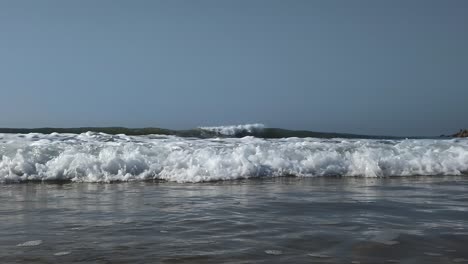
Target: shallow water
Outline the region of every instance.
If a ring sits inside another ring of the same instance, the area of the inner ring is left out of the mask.
[[[446,177],[344,178],[280,178],[189,184],[145,182],[134,182],[111,184],[85,183],[47,184],[40,183],[0,184],[0,258],[3,263],[261,263],[468,263],[468,176]]]

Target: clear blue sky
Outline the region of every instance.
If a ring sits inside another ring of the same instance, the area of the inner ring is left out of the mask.
[[[108,126],[188,128],[204,125],[217,125],[259,122],[271,127],[374,134],[403,135],[436,135],[454,132],[468,125],[468,1],[461,0],[339,1],[212,0],[122,1],[94,0],[74,1],[0,0],[0,127],[43,127]]]

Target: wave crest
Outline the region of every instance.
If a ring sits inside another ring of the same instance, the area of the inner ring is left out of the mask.
[[[460,175],[468,172],[468,140],[374,140],[320,139],[312,138],[262,139],[253,137],[206,139],[183,138],[174,136],[141,136],[109,135],[101,133],[88,132],[79,135],[69,134],[30,134],[24,135],[0,134],[0,182],[18,182],[32,180],[61,180],[83,182],[101,182],[143,180],[165,180],[177,182],[195,182],[237,179],[256,177],[272,177],[290,175],[305,177],[322,176],[358,176],[369,177],[431,175]]]
[[[243,134],[249,134],[261,132],[265,127],[265,125],[257,123],[253,124],[247,124],[239,125],[223,126],[203,127],[199,127],[199,129],[216,133],[217,134],[227,136],[235,136]]]

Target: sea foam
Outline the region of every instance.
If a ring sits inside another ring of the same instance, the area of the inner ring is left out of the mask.
[[[294,138],[276,139],[262,139],[253,137],[235,138],[219,138],[203,139],[153,135],[144,136],[111,135],[100,133],[87,132],[82,134],[0,134],[0,182],[19,182],[31,180],[53,181],[98,182],[154,180],[165,180],[177,182],[195,182],[238,179],[257,177],[298,176],[303,177],[326,176],[351,176],[374,177],[426,175],[459,175],[468,173],[468,140],[460,139],[441,140],[421,139],[394,140]]]

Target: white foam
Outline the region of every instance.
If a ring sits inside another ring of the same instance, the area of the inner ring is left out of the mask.
[[[42,244],[42,240],[34,240],[32,241],[28,241],[17,245],[17,246],[24,247],[37,246],[41,244]]]
[[[281,255],[284,253],[280,250],[266,250],[264,251],[266,254],[273,255]]]
[[[56,256],[63,256],[68,255],[72,252],[68,251],[64,251],[60,252],[57,252],[52,255]]]
[[[210,131],[221,135],[232,136],[243,133],[251,133],[258,132],[264,129],[266,127],[262,124],[257,123],[255,124],[233,125],[229,126],[225,126],[203,127],[199,127],[199,129]]]
[[[194,182],[237,179],[255,177],[272,177],[290,175],[305,177],[320,176],[354,176],[373,177],[427,175],[459,175],[468,172],[468,140],[461,139],[445,140],[365,140],[300,138],[272,139],[267,140],[252,137],[217,139],[203,139],[183,138],[172,136],[139,136],[111,135],[90,132],[77,135],[71,134],[55,134],[51,135],[35,134],[22,135],[18,134],[0,134],[0,182],[17,182],[29,180],[69,180],[79,182],[103,182],[160,179],[177,182]]]

